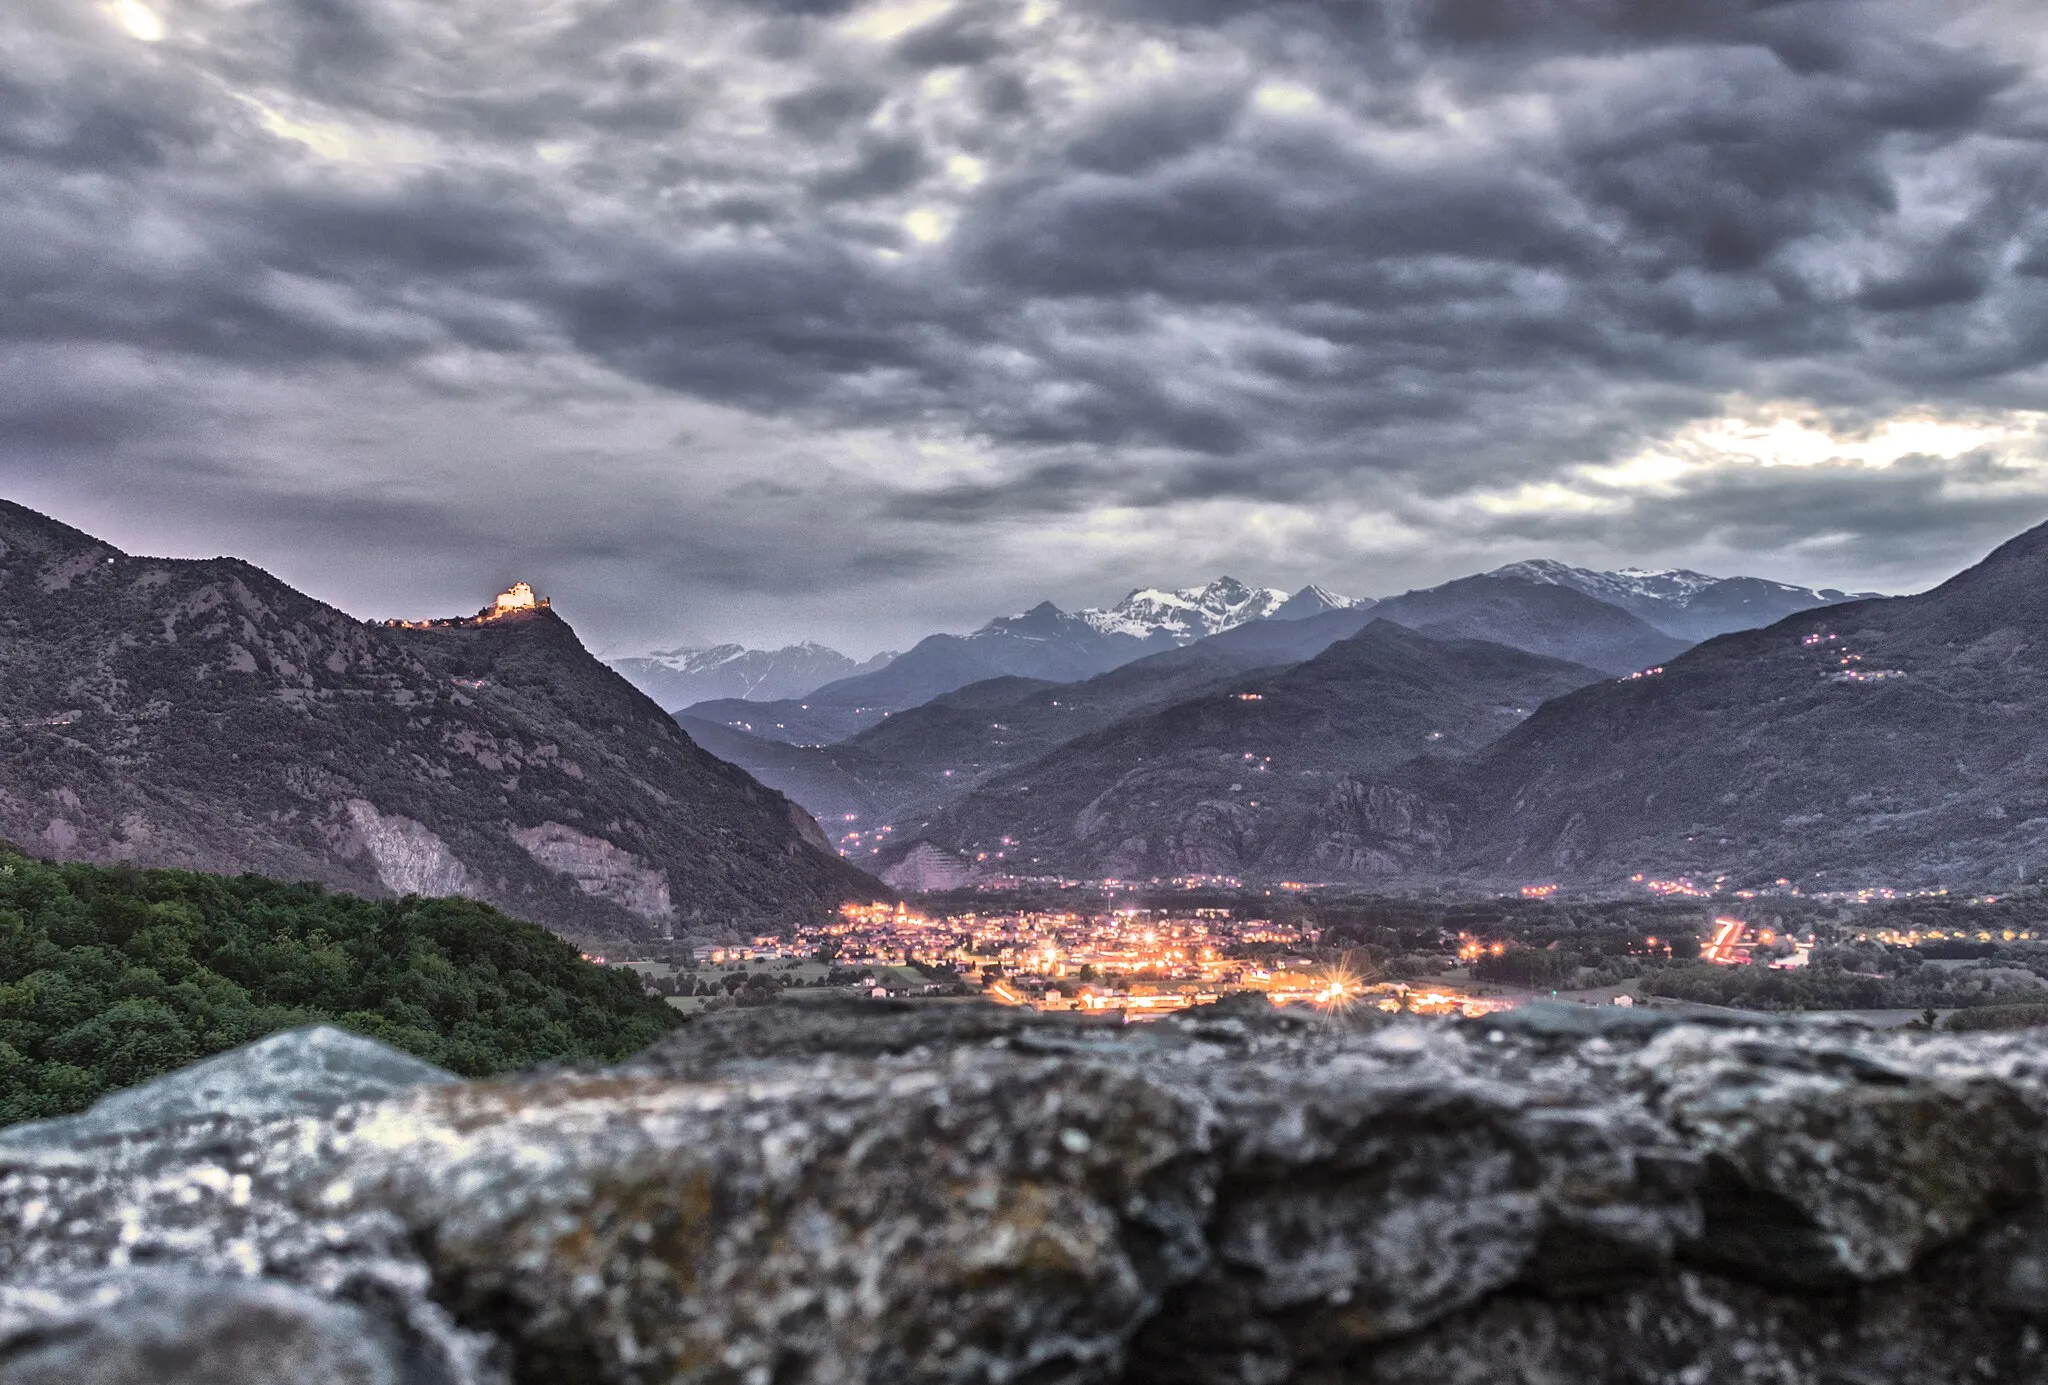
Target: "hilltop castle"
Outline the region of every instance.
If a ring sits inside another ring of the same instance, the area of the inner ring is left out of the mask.
[[[486,621],[550,608],[550,598],[536,595],[530,584],[524,581],[516,581],[511,587],[497,595],[491,604],[478,612],[475,620]]]
[[[495,596],[491,603],[471,617],[438,618],[414,621],[392,619],[382,622],[388,628],[426,629],[457,627],[528,615],[551,607],[550,598],[536,594],[531,585],[524,581],[516,581],[509,588]]]

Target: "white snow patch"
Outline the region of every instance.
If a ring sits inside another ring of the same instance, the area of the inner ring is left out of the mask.
[[[1201,587],[1175,590],[1135,589],[1113,608],[1083,610],[1076,614],[1091,627],[1105,634],[1124,634],[1143,639],[1163,632],[1179,643],[1188,643],[1273,614],[1290,599],[1287,592],[1271,588],[1252,588],[1226,575]]]

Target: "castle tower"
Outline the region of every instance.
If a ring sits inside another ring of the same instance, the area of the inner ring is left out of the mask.
[[[532,610],[545,603],[536,596],[530,584],[524,581],[516,581],[510,588],[495,597],[491,610],[492,616],[499,616]]]

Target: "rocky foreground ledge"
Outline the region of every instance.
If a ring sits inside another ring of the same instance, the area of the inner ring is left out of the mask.
[[[867,1003],[735,1011],[695,1022],[626,1065],[465,1083],[332,1029],[281,1036],[111,1100],[85,1116],[0,1132],[0,1385],[63,1381],[257,1385],[520,1385],[684,1381],[769,1385],[1380,1382],[2048,1382],[2048,1208],[2043,1205],[2048,1039],[1879,1034],[1808,1024],[1706,1028],[1637,1014],[1539,1009],[1459,1024],[1330,1020],[1225,1004],[1148,1026],[1104,1027],[994,1008]]]

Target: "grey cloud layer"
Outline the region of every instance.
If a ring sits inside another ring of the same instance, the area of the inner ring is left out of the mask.
[[[532,419],[533,452],[634,509],[606,538],[582,521],[530,546],[613,581],[677,576],[759,593],[963,571],[997,534],[1116,509],[1169,529],[1214,503],[1381,511],[1423,530],[1462,495],[1562,477],[1717,412],[1727,396],[1800,399],[1852,420],[1917,405],[1998,410],[2039,404],[2048,349],[2048,99],[2026,0],[1427,0],[1289,4],[967,0],[889,15],[845,0],[592,0],[572,6],[466,0],[160,0],[166,40],[146,45],[70,0],[19,0],[1,20],[0,153],[0,446],[17,477],[119,462],[248,495],[252,523],[320,489],[293,470],[379,463],[339,434],[296,456],[220,445],[244,421],[327,380],[390,379],[394,409],[497,408]],[[1468,548],[1546,534],[1590,546],[1673,545],[1709,529],[1732,549],[1896,541],[1912,511],[1974,535],[1984,522],[1965,460],[1695,479],[1656,501],[1472,529]],[[849,432],[901,440],[904,465],[806,464],[798,447],[762,477],[742,542],[732,538],[746,443],[672,449],[665,481],[646,472],[668,424],[580,451],[562,406],[604,392],[750,412],[831,442]],[[408,499],[407,516],[483,551],[456,480]],[[863,530],[822,558],[814,527],[826,511]],[[342,543],[351,509],[331,496],[309,505]],[[518,543],[546,511],[491,510]],[[1232,538],[1193,536],[1223,561]]]

